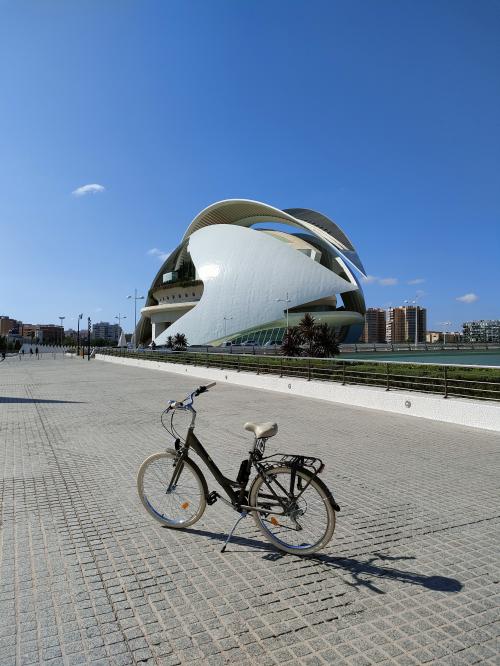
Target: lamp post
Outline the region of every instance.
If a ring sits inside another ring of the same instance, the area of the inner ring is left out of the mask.
[[[67,318],[64,316],[59,316],[60,322],[62,328],[61,337],[61,348],[63,344],[64,332],[64,327],[63,323],[65,318]]]
[[[443,331],[443,346],[445,346],[446,342],[446,332],[447,334],[446,327]],[[451,326],[452,322],[448,321],[444,322],[441,322],[441,325],[445,326],[443,327]]]
[[[144,300],[144,296],[137,296],[137,290],[135,287],[134,292],[134,296],[130,295],[126,297],[129,299],[134,299],[134,331],[133,335],[134,343],[134,349],[137,349],[136,331],[137,323],[137,301],[140,300]]]
[[[227,321],[232,320],[233,318],[233,316],[229,316],[229,317],[224,316],[223,318],[224,320],[224,338],[226,338],[227,332]]]
[[[119,341],[122,330],[121,324],[121,320],[127,318],[126,315],[120,313],[114,318],[118,320],[119,330],[120,328],[120,334],[118,337],[117,343]]]
[[[419,297],[420,296],[416,296],[415,299],[411,300],[405,300],[404,302],[415,306],[415,347],[419,346],[418,345],[418,308],[417,301]]]
[[[88,351],[87,360],[90,361],[91,345],[91,319],[92,318],[88,317],[87,324],[88,348]]]
[[[289,325],[289,308],[288,304],[292,301],[289,297],[289,293],[287,291],[285,299],[276,299],[276,302],[284,302],[286,305],[286,328],[288,331]]]
[[[83,317],[83,313],[81,314],[79,314],[77,318],[77,356],[79,356],[80,346],[80,321]]]

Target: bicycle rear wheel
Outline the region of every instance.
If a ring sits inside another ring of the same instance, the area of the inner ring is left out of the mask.
[[[335,527],[335,513],[330,500],[331,496],[326,486],[317,478],[313,478],[305,468],[297,469],[293,474],[290,467],[277,466],[266,471],[266,477],[257,476],[250,489],[249,496],[250,506],[266,510],[270,513],[252,512],[259,529],[270,542],[285,552],[305,555],[316,552],[324,547],[332,538]]]
[[[199,470],[191,460],[180,461],[176,452],[168,451],[154,454],[144,461],[139,470],[137,480],[137,489],[142,503],[151,516],[164,525],[170,528],[185,528],[195,523],[202,515],[206,507],[206,483]]]

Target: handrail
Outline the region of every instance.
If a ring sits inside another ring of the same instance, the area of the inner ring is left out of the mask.
[[[101,348],[95,352],[108,355],[219,368],[253,372],[260,374],[272,374],[282,377],[301,377],[308,380],[339,382],[343,385],[360,385],[381,386],[387,391],[397,389],[438,394],[444,397],[462,397],[496,401],[500,401],[500,368],[494,368],[495,372],[484,366],[458,366],[401,362],[342,359],[320,359],[314,358],[213,353],[187,352],[168,353],[155,351],[132,351],[115,348]],[[412,365],[416,372],[412,374],[405,369]],[[472,373],[480,376],[467,378],[462,375]],[[495,380],[484,378],[492,374]],[[373,364],[377,364],[377,371],[373,370]],[[403,371],[398,369],[396,365],[402,365]]]

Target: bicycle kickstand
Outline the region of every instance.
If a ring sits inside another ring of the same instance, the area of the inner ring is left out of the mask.
[[[234,533],[236,528],[242,519],[243,519],[249,514],[245,511],[243,511],[238,518],[232,528],[221,550],[221,553],[225,552],[227,546]]]

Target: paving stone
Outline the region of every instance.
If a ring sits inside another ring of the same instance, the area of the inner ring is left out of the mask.
[[[165,530],[144,511],[136,495],[135,477],[144,457],[171,444],[157,420],[167,397],[181,397],[198,382],[191,378],[95,361],[6,359],[0,373],[0,440],[2,541],[0,547],[0,664],[99,664],[232,664],[337,664],[496,663],[500,630],[498,619],[498,467],[491,464],[500,447],[495,433],[221,384],[200,399],[197,432],[226,475],[234,474],[248,448],[249,438],[240,427],[245,420],[278,420],[281,432],[268,443],[268,451],[307,452],[327,463],[323,477],[342,506],[334,538],[322,555],[303,559],[278,553],[266,543],[250,518],[242,522],[225,555],[219,551],[235,515],[220,502],[208,508],[198,524],[185,531]]]

